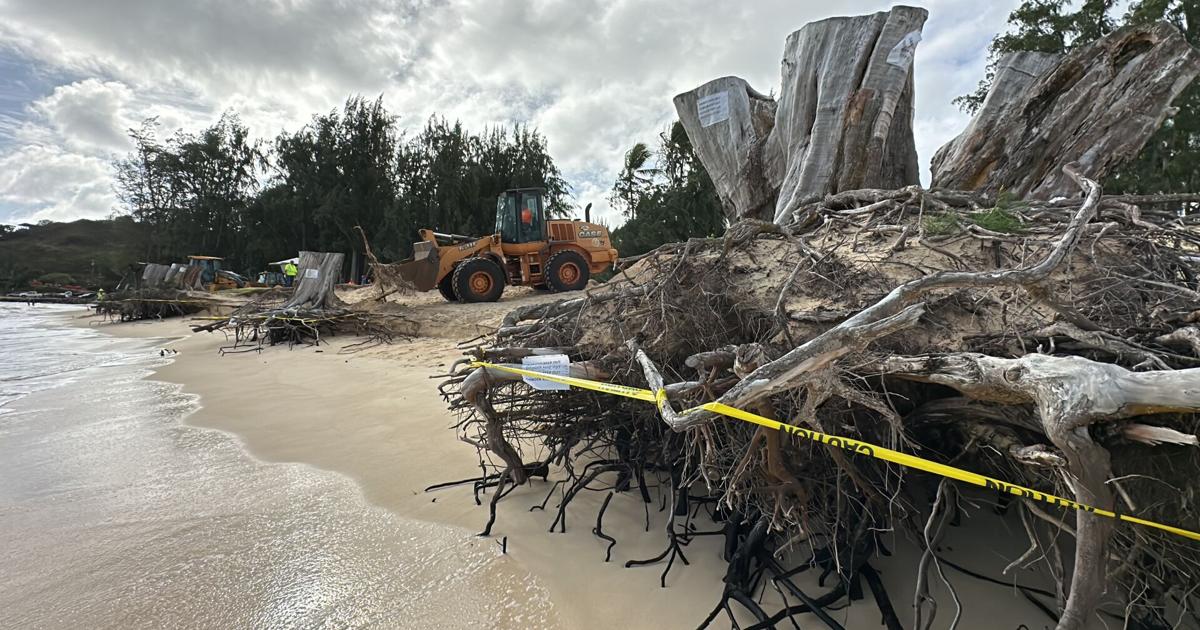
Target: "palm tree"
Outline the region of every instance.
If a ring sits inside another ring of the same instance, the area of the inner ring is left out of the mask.
[[[612,199],[615,205],[622,206],[627,217],[633,219],[636,215],[636,207],[643,191],[650,185],[661,169],[646,167],[653,155],[645,143],[638,142],[626,153],[623,168],[614,185]]]

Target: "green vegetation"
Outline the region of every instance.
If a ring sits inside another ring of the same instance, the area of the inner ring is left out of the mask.
[[[61,284],[71,282],[90,286],[103,285],[111,286],[118,282],[131,263],[143,259],[146,229],[129,217],[119,217],[112,220],[81,220],[68,223],[47,222],[36,225],[27,225],[17,229],[0,231],[0,289],[7,291],[26,287],[31,280],[37,279],[45,282]]]
[[[1123,26],[1146,24],[1164,20],[1176,26],[1193,46],[1200,45],[1200,3],[1193,0],[1134,0],[1130,4],[1109,0],[1024,0],[1009,16],[1010,31],[994,38],[989,51],[990,62],[987,74],[974,93],[954,99],[965,111],[976,112],[981,105],[994,77],[995,64],[1003,54],[1016,51],[1033,51],[1063,53],[1091,42]],[[1200,189],[1200,81],[1194,81],[1172,104],[1179,110],[1150,139],[1137,158],[1107,178],[1103,184],[1105,192],[1142,194],[1188,192]],[[1118,14],[1118,6],[1126,6],[1124,13]]]
[[[961,225],[958,216],[953,213],[938,213],[926,216],[923,220],[923,226],[926,234],[930,236],[941,236],[953,234],[961,231]]]
[[[62,272],[52,272],[41,275],[36,279],[40,282],[51,285],[72,285],[76,283],[75,277],[70,274]]]
[[[548,189],[554,213],[567,212],[567,186],[548,153],[544,137],[525,127],[485,129],[481,135],[469,132],[459,123],[432,117],[420,132],[406,139],[380,99],[349,98],[342,110],[319,115],[298,131],[281,133],[271,144],[253,140],[235,114],[225,114],[216,125],[195,134],[180,131],[161,141],[153,119],[131,134],[137,149],[117,164],[117,191],[129,214],[148,229],[147,259],[158,261],[182,260],[191,253],[226,257],[226,267],[252,275],[268,262],[306,250],[362,253],[362,241],[354,226],[364,228],[376,253],[387,260],[406,257],[420,227],[470,234],[489,233],[494,227],[495,197],[506,188],[538,186]]]
[[[974,224],[984,229],[997,233],[1014,234],[1022,232],[1024,228],[1022,222],[1016,214],[1026,209],[1028,205],[1007,190],[999,192],[994,207],[985,211],[970,214],[968,218]]]
[[[661,135],[657,155],[643,143],[636,143],[626,155],[624,167],[613,188],[610,199],[614,206],[622,211],[628,221],[613,232],[613,241],[623,257],[645,253],[664,243],[677,242],[696,236],[720,236],[725,230],[725,220],[721,204],[711,180],[701,164],[681,123],[676,121]]]
[[[992,232],[1011,234],[1020,233],[1023,228],[1019,218],[1004,209],[997,207],[983,212],[973,213],[969,216],[969,220],[976,225]]]

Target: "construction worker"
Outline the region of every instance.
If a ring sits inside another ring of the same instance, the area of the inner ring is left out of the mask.
[[[101,302],[104,301],[105,297],[105,292],[103,288],[99,288],[97,291],[97,301]]]
[[[298,272],[297,266],[293,262],[289,261],[284,265],[283,269],[285,277],[285,286],[290,287],[294,285],[295,278]]]

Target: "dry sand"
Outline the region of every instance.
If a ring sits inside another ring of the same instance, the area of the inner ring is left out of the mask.
[[[493,305],[450,305],[419,297],[421,314],[414,315],[424,333],[446,329],[450,337],[424,337],[349,355],[337,351],[354,339],[335,339],[319,349],[272,347],[259,354],[219,355],[218,348],[227,342],[222,334],[191,334],[183,321],[97,325],[98,330],[122,336],[159,337],[180,355],[152,378],[182,384],[185,391],[200,395],[202,408],[186,420],[189,424],[226,431],[239,437],[253,456],[269,462],[301,462],[351,477],[370,502],[402,516],[458,528],[466,545],[487,520],[487,506],[475,506],[469,484],[425,494],[425,486],[478,475],[474,447],[457,440],[432,376],[461,356],[453,345],[468,332],[483,332],[517,303],[550,298],[531,292]],[[658,494],[650,508],[650,532],[645,531],[645,510],[636,492],[615,497],[605,517],[604,530],[618,539],[611,562],[603,562],[606,543],[591,534],[604,492],[585,493],[570,506],[566,533],[547,533],[556,500],[550,500],[549,511],[529,511],[544,500],[551,485],[537,479],[502,500],[492,540],[497,544],[507,536],[507,560],[549,592],[559,623],[565,628],[671,628],[696,626],[719,599],[726,564],[720,559],[719,536],[698,538],[686,550],[690,566],[675,565],[663,590],[658,584],[663,565],[625,569],[624,561],[655,556],[664,548],[664,515],[658,511]],[[953,575],[959,595],[971,602],[963,627],[1047,628],[1047,621],[1012,590]],[[898,540],[891,561],[878,563],[901,619],[910,624],[915,550]],[[968,539],[958,544],[974,568],[992,574],[1023,550],[1013,524],[1000,522],[1011,531],[984,541]],[[848,628],[880,628],[879,614],[869,598],[832,614]],[[938,586],[942,608],[939,621],[949,622],[953,609],[950,596]],[[825,593],[810,570],[799,582],[810,594]],[[769,611],[779,606],[778,596],[768,591],[764,599]],[[713,627],[728,627],[723,617]]]

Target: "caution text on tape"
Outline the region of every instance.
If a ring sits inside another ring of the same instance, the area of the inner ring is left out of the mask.
[[[1200,541],[1200,533],[1081,503],[972,472],[859,440],[832,435],[782,422],[717,402],[709,402],[679,412],[683,414],[704,410],[783,432],[855,454],[867,456],[1019,497],[1150,527],[1194,540]],[[657,391],[567,376],[554,375],[516,367],[486,362],[473,362],[472,366],[492,369],[562,383],[573,387],[650,402],[659,406],[668,404],[665,389]]]

